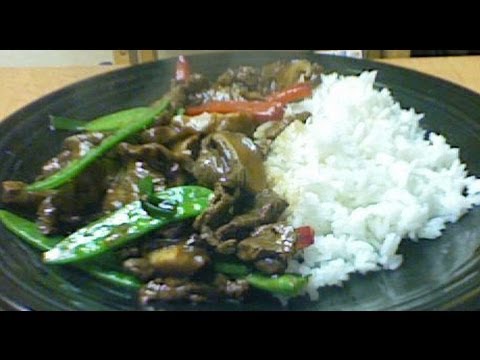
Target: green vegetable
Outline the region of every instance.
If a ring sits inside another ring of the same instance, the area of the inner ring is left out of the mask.
[[[8,230],[9,230],[20,238],[24,240],[29,244],[38,249],[46,251],[52,248],[64,238],[60,236],[48,237],[40,232],[35,223],[14,214],[5,210],[0,210],[0,219]]]
[[[5,210],[0,210],[0,220],[5,226],[9,230],[27,243],[40,250],[46,251],[51,249],[64,238],[60,237],[47,237],[39,231],[35,223],[18,216]],[[117,285],[133,289],[138,289],[141,285],[138,279],[130,275],[119,272],[115,270],[104,268],[96,264],[88,263],[90,264],[77,264],[76,267],[88,273],[95,278]]]
[[[286,274],[274,276],[267,276],[255,273],[249,275],[245,278],[250,285],[256,288],[273,293],[288,296],[294,296],[298,295],[301,291],[308,283],[308,278],[293,274]]]
[[[71,119],[59,116],[51,116],[50,121],[53,128],[57,130],[84,131],[88,131],[92,132],[99,131],[114,131],[136,122],[140,121],[144,118],[150,116],[153,112],[153,116],[157,116],[164,110],[163,103],[161,103],[154,107],[138,107],[120,111],[100,117],[88,122],[74,119]]]
[[[62,130],[77,131],[81,131],[85,130],[85,125],[88,124],[84,121],[69,118],[58,116],[50,116],[50,125],[52,130]]]
[[[139,181],[139,190],[141,197],[142,202],[142,206],[147,213],[153,217],[160,217],[175,211],[177,204],[167,199],[160,199],[154,196],[154,188],[153,179],[151,176],[147,176]]]
[[[91,121],[85,125],[85,130],[94,132],[97,131],[113,131],[139,121],[142,121],[142,119],[152,115],[156,117],[157,113],[154,108],[142,107],[125,110],[112,114],[106,115]]]
[[[86,155],[81,158],[74,160],[65,167],[47,178],[36,182],[26,187],[27,191],[38,191],[51,189],[59,187],[70,181],[77,176],[86,168],[108,151],[127,138],[152,124],[154,120],[156,112],[160,112],[160,106],[145,113],[143,117],[120,129],[118,131],[104,139],[101,144],[87,152]],[[169,104],[164,101],[162,109],[165,110]]]
[[[145,211],[151,216],[155,218],[158,218],[172,213],[176,211],[177,204],[166,200],[164,201],[158,205],[154,205],[148,202],[146,202],[142,201],[142,206]]]
[[[218,261],[214,263],[214,271],[217,272],[236,277],[242,277],[247,275],[251,273],[251,272],[250,268],[246,265],[239,262],[226,262]]]
[[[181,186],[168,189],[154,195],[158,197],[168,199],[178,204],[173,212],[161,214],[157,217],[153,217],[144,209],[140,200],[131,203],[111,214],[77,231],[58,244],[52,249],[44,254],[44,261],[53,264],[60,264],[73,263],[94,257],[130,243],[144,235],[168,224],[197,216],[203,212],[208,206],[210,201],[213,197],[213,192],[206,188],[198,186]]]
[[[152,176],[147,176],[145,177],[140,180],[138,185],[140,194],[145,196],[147,197],[151,196],[154,192],[154,185]]]
[[[289,296],[295,296],[299,294],[302,289],[306,286],[309,278],[294,274],[288,274],[269,276],[258,273],[253,273],[248,265],[242,263],[237,261],[223,261],[219,260],[214,262],[214,271],[228,275],[237,278],[244,278],[251,286],[268,292]]]

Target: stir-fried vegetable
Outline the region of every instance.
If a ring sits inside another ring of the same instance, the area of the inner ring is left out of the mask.
[[[51,116],[50,121],[51,127],[56,130],[82,131],[97,132],[106,131],[104,132],[114,131],[142,120],[146,117],[152,116],[157,116],[165,110],[164,102],[162,102],[154,107],[139,107],[128,109],[105,115],[90,121],[84,121],[58,116]]]
[[[56,130],[83,131],[88,131],[92,132],[99,131],[114,131],[118,129],[140,120],[146,116],[149,116],[152,112],[152,108],[142,107],[129,109],[100,117],[89,122],[57,116],[51,116],[50,121],[52,127]]]
[[[279,294],[287,296],[294,296],[301,292],[308,283],[308,278],[293,274],[288,274],[269,276],[252,271],[246,264],[231,260],[229,261],[216,261],[214,264],[214,271],[231,276],[235,278],[244,278],[252,287],[275,294]]]
[[[216,261],[214,264],[214,270],[217,272],[236,277],[242,277],[247,275],[252,272],[251,271],[251,270],[246,264],[238,262],[228,261]]]
[[[207,208],[213,196],[213,192],[206,188],[198,186],[182,186],[168,189],[155,195],[159,198],[168,199],[178,204],[173,212],[159,214],[153,218],[143,207],[141,201],[136,201],[129,204],[115,212],[77,231],[58,244],[52,249],[44,254],[44,260],[48,263],[56,264],[73,263],[97,256],[129,243],[138,238],[171,223],[180,221],[197,216]]]
[[[311,96],[313,91],[311,83],[299,83],[292,86],[282,91],[274,93],[267,97],[267,101],[278,102],[285,104],[292,102],[298,101]]]
[[[4,210],[0,210],[0,220],[6,228],[30,245],[40,250],[47,251],[51,249],[63,239],[62,237],[47,237],[40,232],[35,223]],[[133,276],[112,269],[108,269],[105,264],[100,265],[89,263],[90,264],[83,263],[85,264],[76,264],[75,267],[84,271],[97,279],[103,280],[112,284],[134,289],[138,289],[141,284],[139,280]]]
[[[87,152],[86,155],[78,159],[74,160],[68,165],[59,171],[50,176],[45,179],[35,182],[27,187],[27,191],[39,191],[57,188],[63,185],[79,175],[84,170],[95,161],[108,151],[127,138],[152,124],[155,118],[155,115],[160,113],[168,107],[169,103],[164,101],[163,104],[154,110],[148,111],[140,118],[136,121],[122,128],[102,141],[100,145]]]
[[[295,296],[299,294],[304,288],[308,282],[308,278],[293,274],[288,274],[269,276],[262,275],[258,273],[254,273],[249,275],[245,278],[250,285],[256,288],[269,292],[282,295],[289,296]]]
[[[233,113],[246,113],[258,121],[280,120],[283,116],[284,110],[282,103],[277,102],[245,101],[212,101],[201,105],[188,107],[186,110],[186,114],[190,116],[198,115],[205,112],[210,113],[218,113],[222,114]]]
[[[265,158],[274,139],[294,120],[305,122],[309,113],[284,115],[288,104],[311,96],[321,68],[307,61],[279,61],[257,69],[247,65],[227,70],[213,83],[204,74],[193,73],[187,58],[179,56],[170,90],[152,105],[126,109],[85,122],[56,116],[51,118],[51,129],[82,132],[65,138],[62,151],[43,165],[40,180],[28,185],[22,181],[13,180],[3,183],[0,195],[4,204],[13,204],[25,209],[36,209],[37,224],[0,209],[0,222],[26,242],[43,251],[43,260],[48,264],[71,265],[107,282],[137,290],[141,304],[151,301],[190,301],[195,303],[225,299],[243,301],[253,288],[267,293],[291,297],[303,294],[309,278],[287,272],[289,260],[314,242],[314,230],[308,226],[294,228],[281,218],[288,203],[269,188],[264,169]],[[45,234],[62,234],[67,237],[49,237]],[[226,99],[238,99],[242,101],[222,101]]]
[[[308,226],[305,226],[297,228],[296,227],[295,231],[297,235],[297,240],[295,244],[296,249],[298,250],[303,249],[313,244],[315,240],[314,236],[315,236],[314,230],[312,227]]]
[[[186,114],[191,116],[198,115],[205,112],[210,113],[218,113],[223,114],[239,112],[248,114],[258,121],[280,120],[284,114],[284,107],[287,103],[301,100],[312,95],[312,85],[308,83],[300,83],[292,86],[280,92],[274,93],[267,97],[265,101],[211,101],[201,105],[188,107],[186,110]]]

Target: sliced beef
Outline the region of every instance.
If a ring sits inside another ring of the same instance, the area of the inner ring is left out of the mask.
[[[254,265],[256,269],[264,273],[271,275],[276,274],[280,274],[284,273],[288,265],[286,259],[280,257],[276,258],[272,257],[266,257],[268,258],[261,259],[254,262]]]
[[[216,252],[223,255],[233,255],[236,253],[237,249],[238,240],[236,239],[230,239],[222,241],[220,241],[214,234],[210,234],[211,238],[215,239],[215,240],[218,244],[215,249]]]
[[[13,205],[17,205],[24,208],[37,208],[42,201],[44,199],[48,196],[49,192],[31,192],[26,190],[27,184],[23,182],[19,181],[5,181],[0,185],[2,186],[1,193],[1,201],[6,204]]]
[[[193,226],[195,230],[200,230],[204,227],[215,228],[229,221],[234,216],[234,204],[239,195],[238,191],[231,192],[220,184],[218,182],[214,187],[214,196],[208,208],[200,215],[195,220]]]
[[[175,302],[186,302],[199,303],[209,301],[215,301],[221,298],[241,300],[248,294],[249,288],[249,284],[243,279],[234,280],[230,279],[223,275],[217,274],[212,282],[207,282],[195,280],[190,280],[186,278],[175,278],[171,277],[159,278],[149,281],[146,285],[142,287],[139,293],[140,305],[147,305],[154,301]]]
[[[265,188],[266,184],[266,179],[262,155],[257,147],[250,138],[242,134],[224,131],[211,134],[202,140],[202,144],[199,157],[196,160],[193,173],[200,184],[211,188],[218,182],[227,187],[232,188],[238,187],[253,193],[259,192]]]
[[[259,69],[248,66],[241,66],[235,69],[229,69],[219,76],[213,87],[213,91],[209,92],[206,97],[206,100],[261,100],[263,99],[261,87],[261,74]]]
[[[243,279],[230,279],[226,276],[222,274],[217,274],[214,281],[214,285],[219,295],[224,298],[239,300],[243,300],[249,291],[249,285],[247,281]]]
[[[104,159],[94,163],[74,180],[51,192],[40,204],[37,211],[37,223],[44,234],[68,233],[94,219],[101,214],[101,205],[112,175],[110,172],[109,159]]]
[[[234,208],[235,202],[238,198],[240,193],[237,188],[232,192],[217,182],[214,189],[214,196],[208,208],[200,215],[196,218],[193,224],[194,229],[200,233],[202,239],[212,246],[217,246],[221,242],[215,236],[212,229],[214,229],[227,222],[234,216]]]
[[[118,145],[117,150],[118,154],[124,159],[131,160],[138,160],[143,161],[151,167],[160,171],[166,178],[166,183],[168,187],[183,185],[191,181],[191,176],[189,176],[187,169],[193,169],[193,161],[190,155],[181,152],[175,153],[163,145],[155,143],[142,144],[138,145],[134,145],[127,143],[122,143]]]
[[[288,205],[286,201],[280,198],[273,190],[266,189],[256,195],[253,208],[247,212],[236,216],[226,224],[220,227],[215,231],[215,235],[218,239],[223,240],[231,239],[232,238],[241,239],[250,233],[255,228],[261,225],[276,222]]]
[[[237,256],[242,260],[248,262],[253,262],[259,270],[270,274],[274,273],[283,272],[286,266],[286,262],[295,252],[296,234],[293,227],[282,223],[274,223],[276,224],[263,225],[259,227],[247,238],[239,242],[237,246]]]
[[[280,91],[299,82],[314,80],[322,73],[323,69],[319,64],[313,63],[307,60],[293,60],[291,61],[278,61],[264,66],[261,71],[261,82],[262,88],[266,91]]]
[[[134,201],[139,200],[140,196],[140,191],[138,185],[141,179],[151,176],[152,177],[155,191],[162,191],[166,186],[166,178],[162,173],[154,169],[145,162],[132,160],[127,162],[123,168],[119,171],[106,192],[102,207],[104,212],[108,213],[117,210],[126,205]]]
[[[139,290],[139,300],[141,305],[147,305],[153,301],[177,302],[184,301],[195,303],[205,302],[210,299],[217,299],[217,293],[214,287],[205,283],[190,280],[186,278],[179,278],[168,277],[164,278],[157,278],[150,281]]]
[[[190,129],[182,128],[177,127],[168,125],[161,125],[149,128],[140,133],[140,140],[142,144],[149,143],[156,143],[165,145],[171,143],[181,140],[196,133]]]
[[[235,69],[229,69],[217,78],[216,85],[225,86],[231,86],[236,83],[244,86],[251,90],[257,89],[259,83],[260,75],[261,75],[259,69],[249,66],[241,66]]]
[[[60,232],[60,226],[58,216],[59,211],[57,207],[52,203],[53,196],[48,196],[41,202],[37,210],[37,218],[36,222],[40,231],[45,234],[55,234]]]
[[[201,103],[204,97],[203,93],[210,87],[210,81],[203,75],[195,73],[188,77],[187,81],[179,81],[172,79],[170,91],[159,100],[152,105],[155,105],[166,99],[170,101],[172,109],[182,108],[186,106]]]
[[[270,121],[266,122],[258,127],[253,135],[255,143],[260,149],[265,157],[268,153],[270,148],[271,143],[285,130],[285,128],[295,121],[299,121],[305,124],[306,120],[312,115],[308,112],[304,112],[284,117],[281,121]]]
[[[94,132],[92,133],[87,133],[75,135],[66,138],[63,143],[63,151],[57,156],[52,158],[43,165],[41,174],[39,179],[47,177],[60,170],[63,168],[73,160],[82,157],[94,147],[100,144],[105,137],[105,134],[98,132]]]
[[[179,133],[190,133],[206,135],[219,131],[226,131],[242,133],[247,136],[251,136],[254,132],[257,125],[255,121],[247,114],[243,113],[231,113],[227,114],[211,113],[206,113],[195,116],[179,115],[172,117],[171,126],[177,129]]]

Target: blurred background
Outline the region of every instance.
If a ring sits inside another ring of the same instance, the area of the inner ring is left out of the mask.
[[[0,50],[0,67],[77,66],[108,65],[130,65],[147,62],[179,55],[180,54],[195,54],[200,53],[232,51],[230,50]],[[480,50],[304,50],[307,52],[313,51],[314,52],[335,54],[345,56],[374,59],[383,58],[402,58],[415,57],[476,55],[480,54]]]

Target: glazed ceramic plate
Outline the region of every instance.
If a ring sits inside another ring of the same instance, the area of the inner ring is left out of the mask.
[[[425,309],[470,309],[480,306],[477,295],[480,291],[480,211],[476,207],[458,222],[449,226],[439,239],[416,242],[404,241],[398,251],[404,255],[404,264],[396,271],[384,271],[363,275],[355,275],[342,287],[329,287],[322,290],[320,300],[315,303],[303,300],[294,301],[287,309],[274,302],[257,299],[245,305],[225,304],[203,305],[169,305],[164,309],[183,310],[402,310]],[[126,108],[148,104],[161,96],[168,88],[175,66],[175,59],[127,68],[91,78],[53,93],[27,106],[0,123],[0,180],[13,179],[31,182],[43,163],[57,153],[67,132],[50,132],[48,125],[48,115],[53,114],[82,119],[87,119]],[[395,67],[363,60],[290,52],[254,52],[199,55],[191,58],[192,68],[213,78],[231,66],[244,65],[258,66],[279,59],[304,58],[321,63],[327,72],[336,71],[343,74],[358,74],[364,70],[378,69],[377,86],[389,88],[404,108],[412,107],[426,115],[422,123],[423,128],[443,134],[449,143],[461,149],[461,159],[466,163],[471,174],[480,176],[480,96],[463,88],[433,77]],[[136,296],[121,289],[113,288],[90,278],[82,273],[65,267],[45,266],[40,259],[39,252],[30,248],[0,225],[0,297],[3,308],[42,310],[137,310]]]

